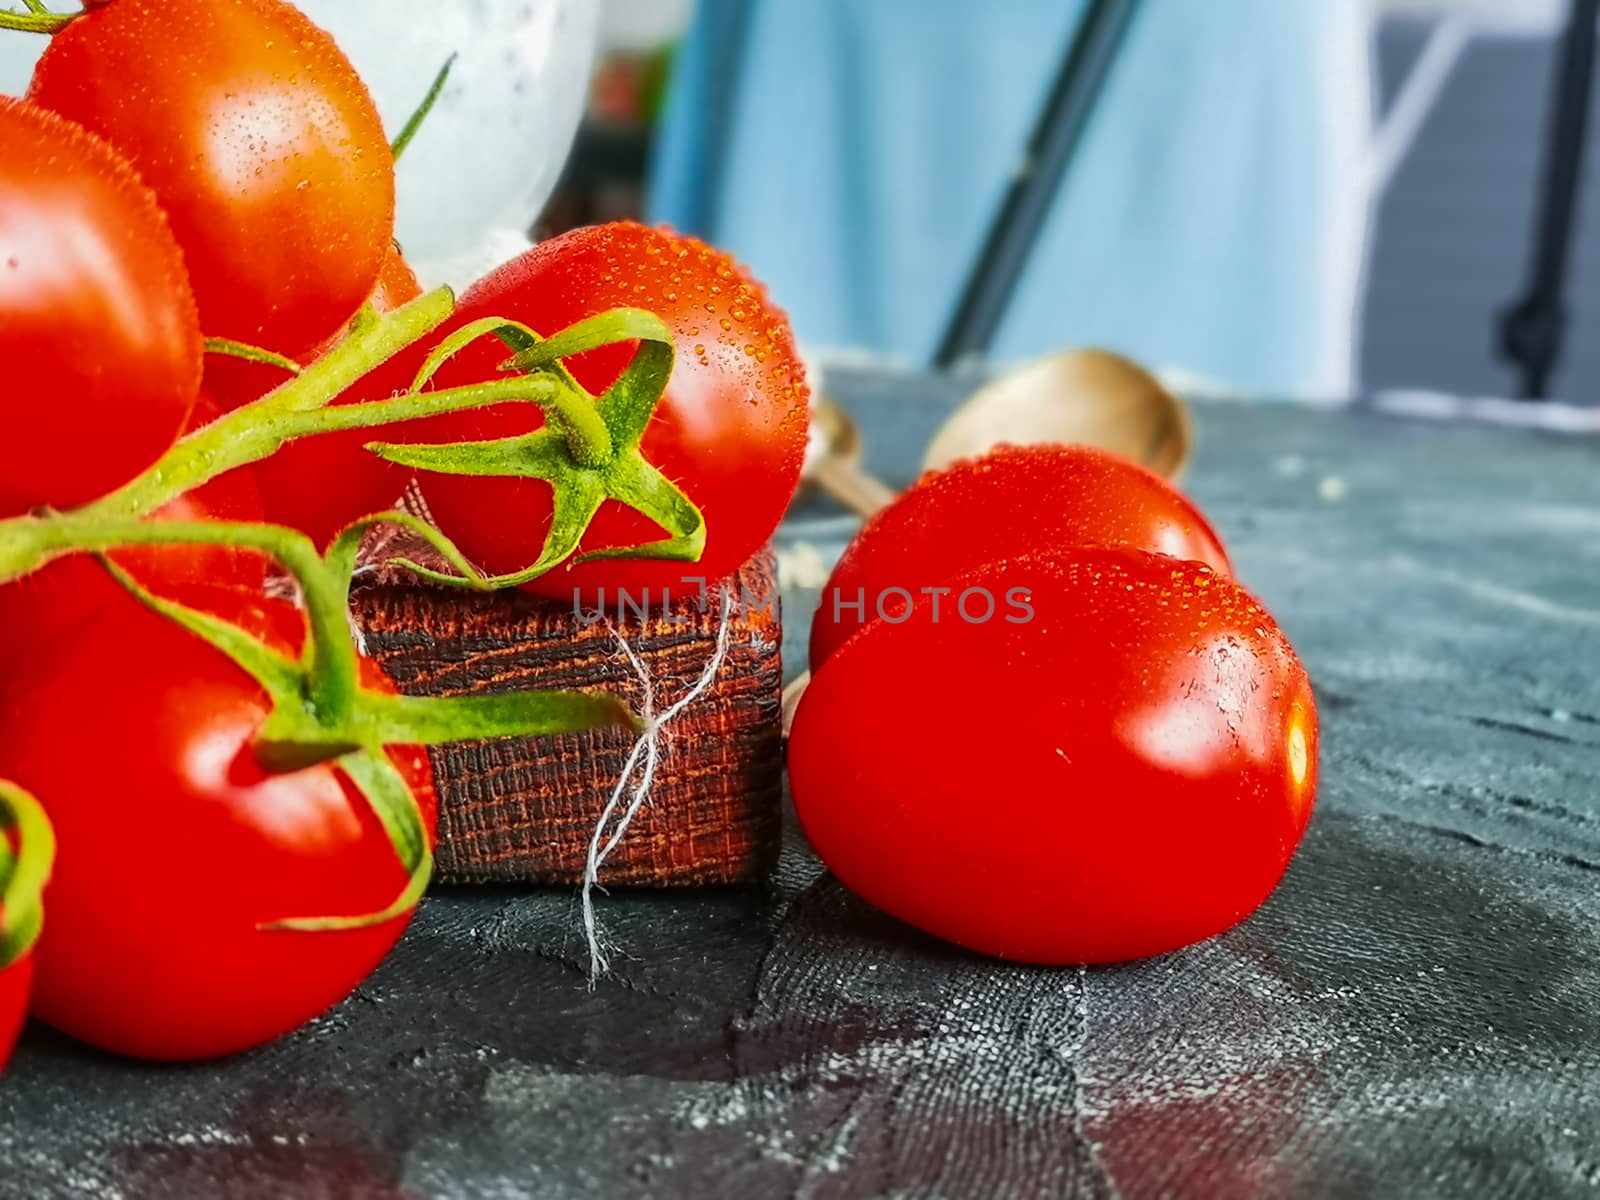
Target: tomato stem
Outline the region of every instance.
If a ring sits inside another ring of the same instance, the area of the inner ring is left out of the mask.
[[[691,501],[644,460],[636,447],[672,368],[670,340],[658,317],[631,309],[603,313],[544,340],[527,328],[495,318],[474,323],[449,335],[426,360],[408,393],[389,399],[329,406],[352,383],[441,324],[454,309],[453,295],[443,288],[382,318],[368,306],[353,320],[348,336],[328,354],[255,403],[239,408],[183,439],[145,473],[106,497],[69,514],[0,519],[0,584],[37,569],[53,558],[77,550],[115,550],[107,525],[129,536],[121,545],[148,543],[149,534],[133,523],[213,478],[269,457],[293,439],[397,424],[451,412],[518,402],[536,404],[546,412],[550,428],[500,442],[441,447],[372,444],[369,448],[393,462],[452,473],[512,475],[546,480],[555,490],[556,516],[541,558],[523,572],[490,580],[448,580],[482,586],[510,586],[539,576],[571,557],[600,505],[610,498],[646,514],[670,534],[666,541],[608,551],[607,555],[697,561],[705,545],[704,521]],[[440,366],[474,340],[492,333],[519,352],[507,367],[524,373],[456,388],[424,391]],[[634,362],[606,394],[596,400],[562,367],[562,357],[627,339],[640,344]],[[320,595],[315,556],[272,536],[251,546],[281,558],[312,594]],[[331,673],[319,670],[316,704],[339,709],[345,690],[343,668],[335,664]],[[332,628],[331,608],[315,615],[325,631]]]
[[[229,339],[212,337],[204,339],[205,354],[237,358],[242,360],[275,367],[292,376],[301,374],[301,364],[291,358],[258,346]]]
[[[568,442],[590,447],[595,455],[611,456],[610,435],[590,399],[565,383],[557,372],[515,376],[457,388],[405,394],[391,399],[328,407],[329,402],[357,380],[441,324],[453,310],[453,295],[444,288],[377,320],[358,318],[348,337],[324,357],[258,401],[235,410],[185,438],[142,476],[77,513],[108,518],[142,518],[214,477],[272,456],[288,441],[309,436],[391,425],[439,414],[520,401],[538,404],[568,431]],[[29,518],[0,521],[0,545],[14,525]],[[0,555],[0,581],[13,577]]]
[[[625,704],[606,694],[527,692],[441,699],[385,696],[361,689],[358,657],[347,621],[348,589],[362,530],[385,519],[419,531],[428,527],[404,513],[365,519],[339,537],[324,559],[305,535],[288,528],[254,523],[142,521],[106,521],[74,513],[36,519],[29,528],[36,556],[45,561],[65,553],[113,551],[131,546],[217,544],[265,553],[280,562],[299,581],[307,613],[309,638],[298,665],[261,645],[240,628],[151,594],[113,563],[106,564],[144,603],[212,643],[260,683],[273,699],[274,710],[257,742],[263,762],[276,769],[297,769],[366,747],[543,735],[613,725],[637,728],[637,719]],[[435,530],[426,534],[452,562],[465,566],[465,559]]]
[[[452,52],[445,61],[432,83],[422,102],[405,124],[391,145],[391,157],[397,163],[409,145],[419,131],[439,99],[447,83],[458,54]]]
[[[140,477],[81,511],[99,515],[133,517],[144,516],[214,477],[273,454],[284,441],[261,432],[276,416],[320,410],[354,383],[447,320],[454,309],[454,295],[446,288],[428,294],[377,320],[368,307],[355,317],[348,335],[328,353],[258,401],[239,408],[180,442]]]
[[[81,14],[58,14],[49,12],[42,5],[23,0],[29,10],[26,14],[0,10],[0,30],[7,29],[51,35],[63,29]]]
[[[644,460],[636,447],[672,367],[671,339],[658,317],[629,309],[603,313],[546,339],[524,327],[492,318],[453,332],[427,359],[408,393],[391,399],[328,407],[351,384],[446,321],[455,307],[452,292],[442,288],[382,318],[368,305],[353,320],[347,337],[321,359],[261,399],[229,414],[184,439],[141,476],[97,502],[70,513],[27,516],[0,521],[0,584],[35,570],[57,557],[76,552],[102,552],[133,545],[206,543],[234,545],[273,556],[300,581],[310,619],[304,700],[324,729],[344,726],[358,688],[357,653],[345,627],[349,578],[359,543],[347,538],[326,562],[304,536],[282,527],[215,523],[144,523],[141,519],[210,479],[269,456],[295,438],[390,425],[455,411],[521,401],[543,407],[553,428],[499,442],[455,447],[372,447],[392,460],[473,474],[507,474],[547,480],[556,491],[556,512],[544,554],[524,572],[490,581],[469,572],[460,581],[472,586],[507,586],[543,574],[575,553],[587,524],[609,496],[657,520],[670,536],[662,542],[605,553],[694,561],[704,549],[704,523],[694,504]],[[423,392],[440,366],[474,339],[493,333],[518,352],[514,368],[525,373],[457,388]],[[560,364],[564,356],[627,339],[640,343],[634,363],[602,398],[590,396]],[[252,356],[255,348],[228,346]]]
[[[216,544],[256,551],[274,558],[296,578],[303,596],[309,631],[303,658],[305,685],[302,701],[317,724],[329,729],[340,729],[354,713],[359,682],[359,657],[348,627],[346,585],[318,553],[310,538],[295,529],[258,523],[144,521],[108,519],[86,509],[77,513],[35,518],[31,530],[34,542],[44,561],[67,553],[112,551],[130,546]]]

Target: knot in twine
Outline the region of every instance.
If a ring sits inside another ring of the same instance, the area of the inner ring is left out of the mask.
[[[612,625],[611,633],[638,676],[642,691],[641,717],[643,724],[612,793],[597,822],[589,845],[581,895],[582,917],[588,951],[591,986],[609,970],[610,960],[603,945],[594,902],[594,891],[606,891],[598,882],[600,869],[625,836],[633,820],[648,801],[663,752],[663,744],[668,726],[709,689],[728,654],[733,600],[725,589],[721,596],[721,612],[715,648],[695,684],[678,700],[658,714],[654,683],[647,668],[621,630]]]

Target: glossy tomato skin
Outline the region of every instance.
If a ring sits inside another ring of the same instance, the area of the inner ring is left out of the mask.
[[[205,332],[291,353],[332,334],[371,291],[394,232],[395,188],[392,160],[376,107],[359,77],[332,38],[283,0],[119,0],[84,15],[55,36],[36,68],[28,98],[87,126],[122,152],[159,196],[183,247]]]
[[[698,594],[693,579],[719,580],[741,567],[771,536],[797,488],[809,420],[808,393],[787,320],[734,261],[700,241],[628,222],[580,229],[539,245],[467,290],[450,329],[491,315],[515,319],[547,336],[607,309],[633,306],[657,313],[675,333],[676,359],[672,379],[642,442],[643,455],[699,505],[707,525],[707,545],[700,562],[691,564],[619,560],[558,569],[529,585],[530,590],[565,599],[575,591],[625,588],[637,599],[644,591]],[[423,475],[420,483],[434,517],[470,558],[493,573],[511,573],[537,561],[551,520],[551,488],[541,481]],[[529,432],[544,422],[532,405],[514,405],[438,418],[408,429],[407,440],[448,442],[508,437]],[[605,503],[580,547],[585,550],[644,543],[665,537],[656,524],[614,502]],[[439,373],[435,387],[459,386],[494,378],[508,351],[490,338],[457,357]],[[566,361],[584,388],[597,396],[616,380],[633,356],[632,345],[608,347]],[[409,360],[379,377],[389,389],[404,385],[417,363]]]
[[[866,524],[840,560],[826,586],[812,626],[810,657],[814,669],[881,611],[894,617],[945,577],[983,563],[1024,554],[1089,545],[1122,546],[1202,562],[1224,575],[1231,575],[1231,565],[1220,539],[1196,506],[1165,480],[1126,458],[1084,445],[1001,446],[990,453],[929,474]]]
[[[182,254],[154,195],[111,147],[70,122],[26,103],[0,97],[0,362],[4,363],[0,394],[0,518],[38,507],[72,508],[111,492],[152,464],[177,439],[200,384],[202,341]]]
[[[0,718],[0,771],[34,792],[52,817],[59,845],[57,867],[45,896],[48,924],[35,949],[34,1013],[62,1031],[112,1052],[155,1060],[196,1060],[242,1051],[295,1029],[344,997],[381,961],[405,928],[409,913],[379,926],[351,931],[304,933],[261,930],[259,924],[287,918],[352,915],[382,910],[405,888],[405,873],[367,803],[333,764],[273,776],[259,765],[249,744],[267,713],[266,696],[241,670],[206,644],[129,601],[81,632],[52,662],[9,693]],[[232,593],[197,601],[283,649],[294,649],[303,637],[302,616],[289,604]],[[421,750],[396,748],[390,755],[411,782],[430,831],[437,814],[431,771]],[[369,667],[368,686],[382,686],[382,676]]]
[[[55,643],[104,610],[126,600],[126,592],[95,560],[83,554],[56,560],[34,574],[0,585],[0,691],[9,676],[23,670],[29,660],[54,653]],[[262,555],[221,546],[196,545],[129,548],[111,556],[143,585],[161,595],[198,586],[259,592],[265,584],[268,562]],[[239,522],[262,521],[263,509],[253,476],[245,470],[216,478],[158,510],[152,519]],[[202,392],[190,420],[190,429],[198,429],[220,415],[215,403]]]
[[[902,624],[877,621],[818,668],[797,714],[789,749],[790,782],[800,821],[817,852],[847,888],[924,931],[987,955],[1040,964],[1105,964],[1164,953],[1223,931],[1256,909],[1280,879],[1308,821],[1316,789],[1317,713],[1307,676],[1273,619],[1243,589],[1199,564],[1128,550],[1086,549],[1055,557],[1019,557],[956,575],[937,619],[926,601]]]
[[[26,1019],[33,968],[31,951],[0,970],[0,1072],[4,1071],[8,1065]]]
[[[391,508],[404,492],[412,472],[366,451],[367,443],[385,438],[385,429],[323,435],[288,443],[272,456],[233,473],[237,476],[252,475],[259,489],[265,520],[305,531],[320,547],[326,547],[349,523],[364,516]],[[206,381],[225,408],[231,410],[255,401],[286,380],[282,370],[241,360],[213,356],[207,362]],[[379,313],[389,313],[423,294],[415,274],[396,247],[390,247],[377,285],[368,300]],[[344,328],[319,345],[294,355],[304,366],[314,362],[345,337]],[[368,397],[357,388],[334,400],[334,405]]]

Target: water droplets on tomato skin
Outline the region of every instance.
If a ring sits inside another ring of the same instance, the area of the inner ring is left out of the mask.
[[[698,241],[632,223],[618,223],[575,231],[538,246],[475,287],[504,290],[517,275],[533,281],[543,276],[546,262],[566,260],[562,285],[601,307],[634,307],[657,311],[675,331],[679,370],[709,371],[728,389],[729,399],[756,422],[773,429],[808,397],[786,316],[771,303],[766,290],[723,253]],[[803,411],[800,424],[810,419]]]

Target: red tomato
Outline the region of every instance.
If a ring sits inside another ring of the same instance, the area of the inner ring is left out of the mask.
[[[392,242],[384,256],[377,282],[367,300],[379,314],[387,314],[420,297],[424,292],[414,270],[404,257],[399,245]],[[342,327],[300,358],[301,363],[308,364],[323,356],[344,338],[346,330]]]
[[[182,255],[154,196],[111,148],[69,122],[27,104],[0,97],[0,356],[5,381],[0,386],[0,516],[13,516],[39,505],[68,509],[105,495],[147,468],[176,440],[199,388],[202,342]]]
[[[347,995],[387,955],[410,916],[352,931],[304,933],[261,930],[260,924],[288,918],[352,915],[382,910],[403,891],[407,877],[369,804],[333,763],[275,775],[257,763],[251,741],[269,711],[263,690],[221,653],[130,600],[105,614],[9,694],[0,717],[0,771],[34,793],[51,815],[59,845],[57,868],[45,895],[49,921],[35,951],[34,1013],[68,1034],[110,1051],[163,1061],[205,1058],[246,1050],[298,1027]],[[205,598],[205,605],[287,652],[303,640],[302,614],[286,603],[230,592]],[[437,813],[430,766],[422,750],[395,748],[389,755],[412,784],[430,831]],[[384,687],[382,675],[368,663],[367,686]]]
[[[54,652],[54,642],[127,595],[101,566],[85,555],[55,560],[39,572],[0,586],[0,680],[19,670],[32,658]],[[258,592],[264,585],[268,563],[263,556],[222,546],[169,546],[118,550],[112,557],[147,587],[162,595],[195,584]],[[160,509],[153,518],[170,520],[247,522],[263,520],[262,504],[251,474],[239,470],[213,480]],[[198,429],[220,415],[214,403],[202,392],[189,426]]]
[[[1126,549],[1081,549],[1059,557],[1025,556],[982,566],[949,579],[950,596],[921,601],[902,624],[880,619],[822,664],[800,706],[788,751],[792,793],[805,832],[821,857],[847,888],[922,930],[987,955],[1042,964],[1106,963],[1159,954],[1218,933],[1250,914],[1275,887],[1306,827],[1316,788],[1317,713],[1307,675],[1269,614],[1241,588],[1202,565]]]
[[[528,586],[539,593],[570,598],[574,589],[625,588],[637,599],[645,588],[695,593],[691,578],[720,579],[735,571],[768,540],[797,489],[809,418],[803,372],[786,319],[734,261],[697,240],[628,223],[579,229],[541,245],[480,281],[465,294],[449,329],[492,315],[516,319],[546,336],[614,307],[637,307],[657,313],[675,333],[677,356],[672,379],[642,442],[643,455],[699,505],[707,525],[707,545],[699,564],[618,560],[559,569]],[[538,560],[551,520],[551,487],[543,481],[425,475],[422,486],[435,519],[468,556],[492,573],[516,572]],[[451,442],[523,435],[544,424],[532,405],[519,404],[437,418],[406,431],[409,440]],[[615,502],[605,503],[580,547],[586,550],[645,543],[665,536],[657,524]],[[493,379],[509,351],[492,338],[454,358],[435,378],[438,388]],[[629,345],[602,348],[566,362],[579,383],[597,396],[619,377],[635,350]],[[416,365],[413,357],[376,377],[392,391]]]
[[[120,0],[85,14],[56,35],[35,70],[28,98],[85,125],[120,149],[159,196],[184,248],[205,332],[293,353],[333,333],[371,291],[394,232],[395,186],[392,159],[377,110],[357,73],[329,36],[284,0]]]
[[[391,508],[405,490],[412,473],[365,450],[367,443],[384,438],[385,430],[358,430],[303,439],[284,446],[278,453],[239,472],[254,474],[267,521],[303,530],[323,548],[354,519]],[[229,411],[254,401],[286,380],[285,372],[243,360],[213,356],[207,363],[206,382]],[[417,278],[396,247],[391,247],[370,302],[379,313],[388,313],[423,294]],[[311,364],[344,338],[344,329],[322,344],[295,356],[304,364]],[[359,398],[357,388],[333,403]]]
[[[31,952],[22,956],[8,966],[0,970],[0,1074],[7,1067],[26,1019],[33,968]]]
[[[1232,570],[1220,540],[1199,510],[1169,483],[1128,459],[1084,445],[1005,446],[927,476],[867,523],[840,560],[828,582],[812,626],[810,656],[815,669],[859,629],[882,613],[899,616],[927,589],[960,570],[1026,553],[1089,545],[1124,546],[1202,562],[1227,576]]]

